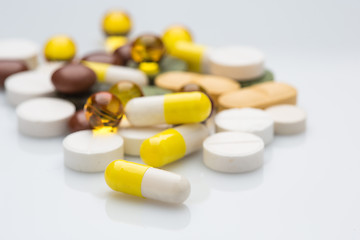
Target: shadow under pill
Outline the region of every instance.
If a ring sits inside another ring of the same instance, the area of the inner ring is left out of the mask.
[[[23,135],[21,133],[17,132],[17,138],[16,136],[18,147],[19,145],[20,149],[28,153],[34,154],[45,155],[49,155],[58,154],[62,152],[62,141],[63,137],[41,138],[36,138]]]
[[[205,180],[208,184],[210,188],[221,191],[230,192],[242,191],[246,191],[254,189],[261,185],[263,182],[263,166],[255,171],[243,173],[223,173],[214,171],[210,169],[203,170]]]
[[[65,184],[71,188],[71,189],[82,192],[86,192],[90,193],[97,194],[105,192],[109,189],[105,182],[104,178],[104,174],[103,172],[97,173],[92,173],[78,172],[70,169],[64,166],[64,180]]]
[[[109,192],[106,200],[105,209],[106,213],[111,220],[118,222],[145,227],[156,228],[171,230],[179,230],[184,228],[189,225],[191,218],[191,213],[188,207],[184,204],[176,205],[159,202],[147,199],[116,192]]]

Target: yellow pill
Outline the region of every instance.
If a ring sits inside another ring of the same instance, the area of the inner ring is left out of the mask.
[[[123,36],[128,34],[131,30],[132,24],[130,16],[125,12],[120,10],[114,10],[107,12],[103,18],[102,23],[102,28],[105,34],[109,36],[116,35],[118,35]]]
[[[161,201],[165,202],[178,204],[184,202],[190,194],[190,185],[187,179],[180,175],[159,169],[136,163],[123,160],[116,160],[109,164],[105,171],[105,180],[109,187],[113,190],[137,196]]]
[[[69,36],[63,35],[58,35],[51,37],[46,43],[44,48],[44,52],[45,58],[49,61],[69,61],[74,58],[74,57],[76,53],[76,46],[74,42]]]
[[[204,121],[210,115],[212,108],[210,99],[206,94],[199,92],[185,92],[183,93],[174,93],[157,96],[151,96],[131,99],[127,104],[125,109],[125,113],[130,123],[134,126],[148,126],[167,123],[170,124],[174,124],[195,123]]]
[[[181,25],[173,25],[168,28],[167,28],[163,34],[162,39],[169,54],[170,53],[171,54],[176,43],[180,41],[191,42],[192,42],[192,37],[190,31],[185,27]]]
[[[120,47],[124,46],[128,41],[127,37],[121,36],[108,36],[105,41],[105,50],[110,53],[114,52],[114,51]]]
[[[209,134],[208,130],[203,124],[197,123],[192,124],[187,124],[179,126],[174,128],[168,129],[149,138],[142,143],[140,150],[140,155],[143,161],[147,164],[154,167],[161,167],[165,165],[180,159],[188,154],[192,153],[200,149],[201,149],[202,143]]]

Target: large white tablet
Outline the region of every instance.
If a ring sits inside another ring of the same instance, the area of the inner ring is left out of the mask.
[[[274,133],[274,122],[270,115],[263,110],[259,109],[251,108],[244,108],[240,109],[235,108],[222,111],[215,116],[216,132],[231,131],[236,131],[243,132],[252,133],[258,136],[263,139],[265,145],[270,143],[273,139]]]
[[[140,156],[140,151],[141,145],[146,139],[151,137],[165,130],[166,129],[171,127],[171,125],[166,125],[165,123],[164,125],[160,125],[151,127],[134,127],[120,128],[119,132],[118,132],[120,136],[122,136],[124,140],[124,146],[125,154],[135,156]]]
[[[226,47],[221,47],[213,50],[209,53],[210,71],[211,74],[227,77],[235,79],[239,81],[245,81],[257,78],[264,74],[264,63],[265,59],[264,55],[261,51],[257,49],[252,47],[242,46],[228,46]]]
[[[18,124],[18,128],[21,133],[33,137],[53,137],[65,135],[68,131],[68,122],[70,118],[75,112],[75,106],[71,102],[64,100],[53,98],[35,98],[30,100],[29,100],[22,103],[16,108],[16,112]]]
[[[231,173],[238,173],[251,171],[261,167],[263,164],[263,155],[264,144],[262,139],[255,135],[249,133],[237,132],[221,132],[208,137],[203,144],[203,161],[206,166],[216,171]]]
[[[64,160],[64,164],[68,167],[74,170],[84,172],[104,172],[108,164],[115,160],[123,158],[124,152],[124,142],[122,137],[116,133],[102,134],[96,134],[91,130],[83,130],[71,134],[66,137],[63,142]]]
[[[22,39],[2,39],[4,40],[0,40],[0,59],[13,60],[24,60],[26,64],[29,69],[34,69],[37,67],[38,63],[38,56],[40,48],[39,45],[31,41]]]
[[[288,135],[297,134],[305,131],[306,127],[306,112],[300,108],[294,105],[289,105],[286,104],[282,105],[277,105],[266,109],[266,112],[274,119],[274,124],[275,134],[282,135]]]
[[[38,97],[49,97],[55,95],[55,89],[51,81],[51,75],[42,72],[34,71],[25,71],[27,72],[22,72],[12,75],[6,79],[5,83],[6,97],[8,101],[11,105],[15,106],[27,100]]]

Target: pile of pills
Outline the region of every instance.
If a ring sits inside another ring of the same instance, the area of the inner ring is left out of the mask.
[[[103,16],[102,25],[105,38],[102,51],[93,51],[81,57],[77,57],[77,47],[71,36],[57,35],[50,38],[43,47],[44,64],[38,61],[40,48],[36,43],[19,39],[0,40],[0,87],[4,88],[8,103],[16,108],[18,128],[22,134],[36,138],[66,136],[63,142],[64,163],[66,167],[83,172],[104,172],[107,185],[113,190],[146,198],[177,204],[184,202],[190,194],[190,182],[183,176],[159,169],[197,151],[203,151],[204,166],[216,171],[227,173],[240,173],[252,171],[262,167],[264,160],[264,148],[274,140],[274,135],[292,135],[304,132],[306,127],[306,113],[296,105],[297,90],[289,84],[275,81],[272,72],[265,68],[265,56],[260,50],[247,46],[227,46],[214,48],[197,44],[187,27],[180,25],[173,25],[167,28],[162,35],[148,33],[133,37],[129,36],[133,25],[129,13],[119,10],[111,10]],[[123,160],[125,155],[140,157],[144,164],[140,164]]]

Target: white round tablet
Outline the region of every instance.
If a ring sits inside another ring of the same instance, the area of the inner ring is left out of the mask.
[[[67,63],[64,61],[50,61],[52,62],[47,62],[43,63],[36,68],[35,70],[39,72],[46,73],[44,74],[49,74],[51,79],[52,74],[57,70],[65,65]]]
[[[118,131],[119,135],[123,137],[124,141],[125,150],[125,154],[135,156],[140,156],[140,149],[143,142],[144,141],[149,138],[161,132],[170,127],[170,125],[158,125],[160,126],[148,127],[132,127],[122,128]]]
[[[288,135],[297,134],[305,131],[306,127],[306,112],[300,108],[294,105],[277,105],[266,109],[265,111],[273,118],[274,124],[275,134],[282,135]]]
[[[41,97],[49,97],[55,95],[55,89],[51,81],[51,76],[48,74],[36,71],[25,71],[27,72],[22,72],[14,74],[9,77],[5,80],[5,84],[6,96],[9,103],[15,106],[23,102],[32,98]]]
[[[261,138],[249,133],[237,132],[221,132],[208,137],[203,143],[203,161],[205,165],[211,169],[222,172],[231,173],[238,173],[251,171],[263,166],[263,154],[264,144]]]
[[[39,45],[31,41],[22,39],[2,39],[4,40],[0,40],[0,59],[15,60],[24,60],[29,69],[34,69],[37,67],[38,61]]]
[[[49,137],[62,136],[68,132],[68,122],[70,118],[75,112],[75,106],[70,102],[65,100],[53,98],[35,98],[21,103],[16,109],[18,124],[18,128],[21,133],[33,137]]]
[[[235,79],[239,81],[245,81],[260,77],[264,72],[264,64],[265,58],[263,53],[257,49],[252,47],[240,46],[230,46],[226,47],[223,47],[213,50],[209,53],[210,71],[211,74],[227,77]]]
[[[231,131],[236,131],[243,132],[252,133],[258,136],[263,139],[265,145],[270,143],[273,139],[274,133],[274,122],[272,118],[264,110],[252,108],[244,108],[240,109],[235,108],[222,111],[215,116],[215,120],[216,132]]]
[[[122,137],[115,133],[103,134],[94,134],[92,130],[83,130],[71,134],[66,137],[63,142],[64,160],[65,166],[74,170],[84,172],[104,172],[108,164],[117,159],[123,159],[124,153],[124,142]]]

